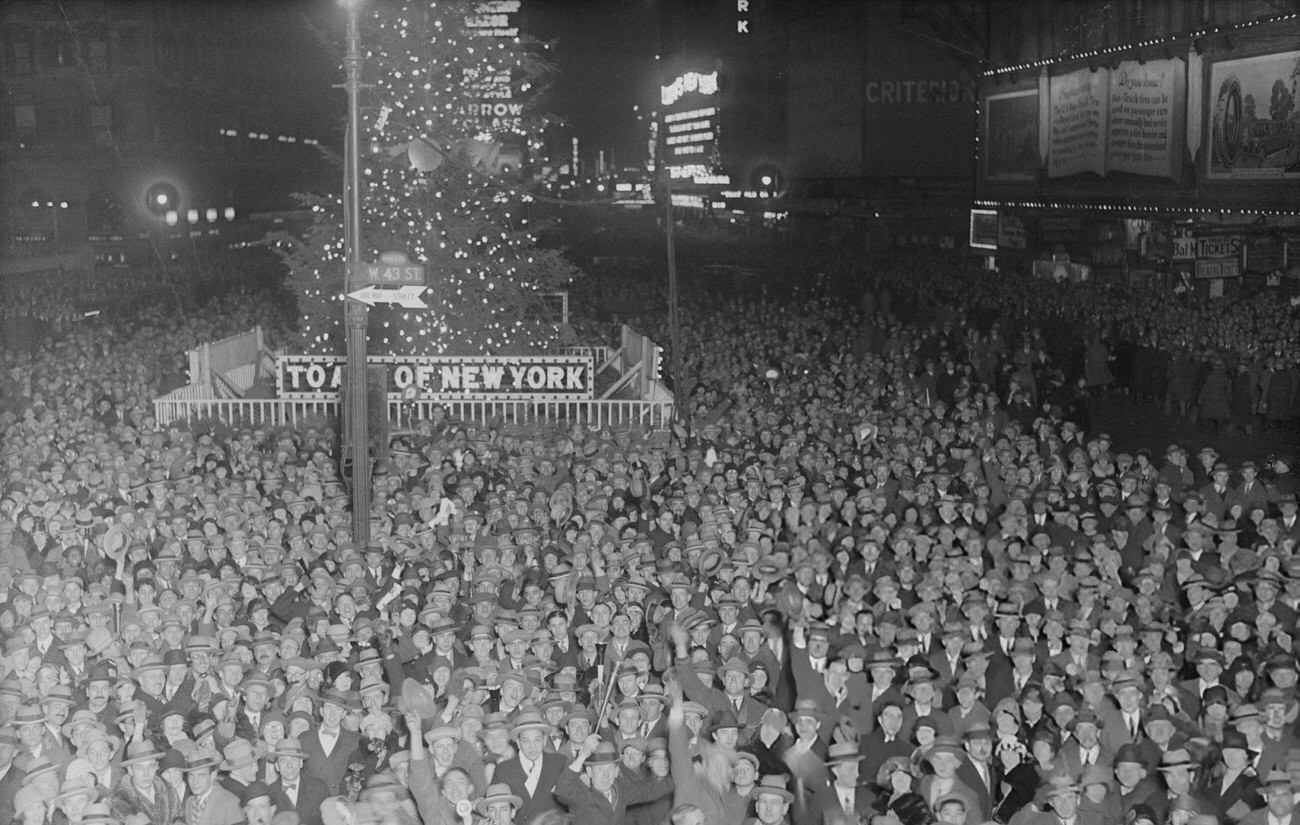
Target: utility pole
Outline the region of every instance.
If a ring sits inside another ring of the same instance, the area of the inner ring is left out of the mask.
[[[675,221],[672,191],[672,182],[667,141],[667,129],[662,127],[659,131],[657,175],[662,175],[663,185],[661,189],[664,200],[665,233],[668,283],[668,313],[674,398],[674,417],[680,420],[686,420],[686,392],[680,336],[679,314],[678,276],[675,249]],[[658,86],[664,86],[668,62],[666,55],[668,17],[667,0],[657,0],[659,38],[656,70],[656,81]]]
[[[358,300],[346,298],[344,302],[347,356],[346,431],[342,463],[351,463],[352,523],[353,542],[363,547],[370,543],[370,462],[368,433],[366,372],[368,305]],[[348,119],[345,172],[345,292],[351,292],[362,263],[361,239],[360,127],[359,97],[363,59],[359,47],[359,0],[344,0],[347,16],[347,49],[344,61],[346,72],[345,88],[348,102]]]

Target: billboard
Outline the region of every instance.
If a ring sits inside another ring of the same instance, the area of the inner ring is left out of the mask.
[[[979,209],[970,209],[968,244],[972,249],[993,250],[998,249],[999,231],[999,214],[997,210]]]
[[[1300,112],[1296,99],[1300,89],[1300,50],[1218,62],[1211,65],[1206,107],[1209,124],[1209,149],[1206,153],[1207,178],[1212,180],[1293,181],[1300,179]]]
[[[714,68],[709,71],[685,71],[660,88],[660,101],[665,111],[662,124],[665,162],[673,178],[685,179],[708,178],[717,174],[719,159],[719,71]]]
[[[1110,73],[1106,167],[1108,172],[1123,172],[1154,177],[1180,178],[1184,149],[1186,109],[1186,63],[1178,59],[1140,61],[1123,61]]]
[[[402,401],[413,386],[416,397],[425,400],[482,399],[507,400],[585,400],[594,397],[594,371],[592,359],[586,356],[555,355],[551,356],[380,356],[367,359],[367,364],[384,366],[387,374],[387,393],[390,401]],[[325,400],[337,398],[345,379],[346,358],[342,356],[318,355],[284,355],[277,358],[277,390],[280,398],[300,400]]]
[[[908,22],[898,18],[899,9],[889,4],[857,3],[870,25],[841,25],[827,18],[824,25],[792,26],[784,62],[788,124],[787,159],[795,176],[824,179],[840,177],[968,177],[975,172],[971,137],[977,109],[979,63],[936,45],[934,41],[908,29]],[[818,8],[818,4],[789,4],[793,6]]]
[[[1105,69],[1093,71],[1086,67],[1068,73],[1050,77],[1048,107],[1048,177],[1062,177],[1088,172],[1104,175],[1106,171],[1105,143],[1109,100],[1109,71]]]
[[[1045,164],[1048,178],[1064,178],[1087,173],[1102,176],[1123,173],[1178,180],[1182,172],[1187,116],[1187,63],[1181,58],[1121,61],[1112,66],[1083,67],[1051,75],[1044,73],[1037,88],[985,94],[980,129],[984,179],[990,182],[1033,182]]]
[[[1039,138],[1039,102],[1037,89],[994,94],[986,98],[984,106],[984,127],[985,139],[982,145],[987,179],[995,181],[1031,181],[1036,179],[1040,164],[1038,152]]]

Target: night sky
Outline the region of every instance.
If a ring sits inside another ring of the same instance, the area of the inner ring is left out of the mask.
[[[554,43],[554,60],[557,69],[548,110],[567,121],[581,140],[580,148],[584,158],[594,158],[598,149],[612,151],[617,164],[635,163],[643,158],[644,130],[636,128],[633,105],[640,105],[644,115],[655,94],[654,60],[658,36],[657,10],[655,0],[525,0],[525,28],[531,35]]]

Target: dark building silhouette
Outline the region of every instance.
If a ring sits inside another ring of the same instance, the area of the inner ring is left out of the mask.
[[[316,144],[337,145],[343,95],[321,79],[339,74],[332,45],[342,30],[340,9],[316,10],[302,3],[258,2],[173,3],[162,0],[60,0],[56,2],[19,1],[0,4],[0,90],[4,90],[0,118],[0,246],[6,257],[41,256],[97,247],[101,252],[157,238],[207,238],[225,232],[252,213],[292,208],[291,192],[331,185],[334,172]]]

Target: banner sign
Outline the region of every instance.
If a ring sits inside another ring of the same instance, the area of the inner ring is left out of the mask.
[[[1027,245],[1027,233],[1023,223],[1019,217],[1010,215],[1001,215],[999,220],[998,239],[998,247],[1004,249],[1025,249]]]
[[[999,216],[997,210],[978,209],[972,208],[970,212],[969,235],[968,242],[971,249],[994,250],[998,249],[999,231]]]
[[[1094,72],[1085,67],[1069,73],[1050,78],[1048,106],[1049,110],[1048,177],[1062,177],[1088,172],[1104,175],[1106,171],[1106,129],[1109,98],[1109,70],[1104,68]]]
[[[1188,226],[1175,226],[1172,235],[1172,248],[1171,261],[1190,261],[1196,259],[1196,240],[1192,228]]]
[[[1239,262],[1235,260],[1223,259],[1219,260],[1211,259],[1197,259],[1196,264],[1196,279],[1219,279],[1240,277],[1241,273]]]
[[[1222,180],[1251,180],[1294,181],[1300,179],[1300,120],[1297,116],[1296,86],[1297,68],[1300,64],[1300,50],[1218,62],[1212,65],[1206,105],[1210,129],[1207,178]]]
[[[1245,250],[1246,256],[1245,268],[1249,271],[1266,273],[1284,269],[1286,265],[1286,248],[1281,238],[1276,236],[1266,235],[1251,237],[1247,240]]]
[[[1179,114],[1185,100],[1185,69],[1182,60],[1123,61],[1110,75],[1110,97],[1106,161],[1108,172],[1125,172],[1149,176],[1178,178],[1181,171],[1184,135]]]
[[[1218,235],[1206,235],[1196,237],[1196,278],[1201,279],[1239,278],[1241,274],[1240,259],[1244,239],[1240,236]]]
[[[593,398],[594,370],[591,357],[564,355],[542,356],[378,356],[367,359],[367,364],[387,367],[387,392],[390,401],[402,401],[404,393],[414,386],[418,400],[489,399],[498,400],[583,400]],[[284,355],[277,358],[277,385],[279,397],[298,400],[324,400],[336,398],[345,380],[346,358],[342,356]]]
[[[1039,109],[1038,90],[1027,90],[989,96],[984,102],[986,139],[983,145],[986,178],[991,181],[1036,180],[1040,164],[1038,148],[1039,138]]]

